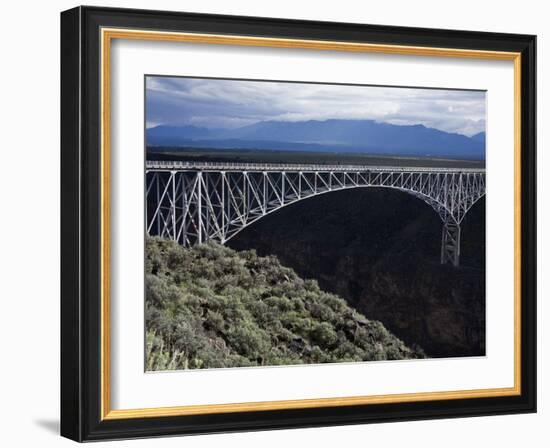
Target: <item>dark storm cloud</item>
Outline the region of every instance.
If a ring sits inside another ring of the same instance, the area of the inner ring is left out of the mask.
[[[421,124],[446,131],[471,135],[485,130],[485,92],[356,86],[217,80],[188,78],[148,77],[146,86],[147,114],[147,127],[161,124],[174,125],[193,125],[214,128],[232,128],[267,120],[290,121],[337,119],[369,119],[396,124]]]

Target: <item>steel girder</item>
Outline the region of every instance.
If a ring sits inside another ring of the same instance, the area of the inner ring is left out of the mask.
[[[208,164],[173,162],[148,162],[146,172],[146,234],[172,239],[185,246],[191,246],[211,240],[217,241],[223,244],[253,222],[272,212],[297,201],[333,191],[364,187],[383,187],[396,189],[415,196],[430,205],[439,215],[443,223],[441,262],[458,266],[460,251],[460,225],[467,212],[485,193],[485,170],[437,168],[401,168],[335,165],[331,166],[322,165]]]

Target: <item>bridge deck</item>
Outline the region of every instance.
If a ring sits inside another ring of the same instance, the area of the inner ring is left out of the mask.
[[[453,168],[431,167],[402,167],[359,165],[321,164],[282,164],[248,163],[208,162],[157,161],[146,161],[146,170],[157,171],[185,171],[189,170],[206,171],[243,171],[247,172],[262,171],[277,171],[316,172],[320,171],[325,172],[363,172],[367,171],[386,172],[412,172],[416,173],[420,172],[441,173],[485,173],[485,169],[479,168]]]

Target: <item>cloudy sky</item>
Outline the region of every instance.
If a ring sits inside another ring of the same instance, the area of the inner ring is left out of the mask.
[[[369,119],[396,124],[419,124],[449,132],[455,132],[469,136],[485,130],[485,92],[467,91],[316,84],[223,80],[148,76],[146,80],[146,126],[151,127],[159,125],[192,125],[211,128],[234,128],[262,121],[294,121],[340,119]]]

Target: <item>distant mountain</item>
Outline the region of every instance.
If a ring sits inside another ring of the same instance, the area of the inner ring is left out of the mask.
[[[470,137],[471,139],[476,141],[483,142],[484,145],[486,141],[486,133],[484,132],[480,132]]]
[[[480,133],[471,138],[460,134],[446,132],[420,125],[396,125],[368,120],[343,120],[332,119],[323,121],[314,120],[294,122],[274,121],[261,122],[235,129],[209,129],[192,126],[159,126],[147,129],[147,146],[190,146],[214,148],[225,148],[270,149],[350,153],[365,152],[376,154],[420,156],[432,156],[485,159],[485,133]]]
[[[180,145],[185,141],[191,141],[195,139],[207,138],[213,134],[212,130],[205,128],[193,126],[172,126],[162,125],[146,129],[147,144],[174,146]]]

